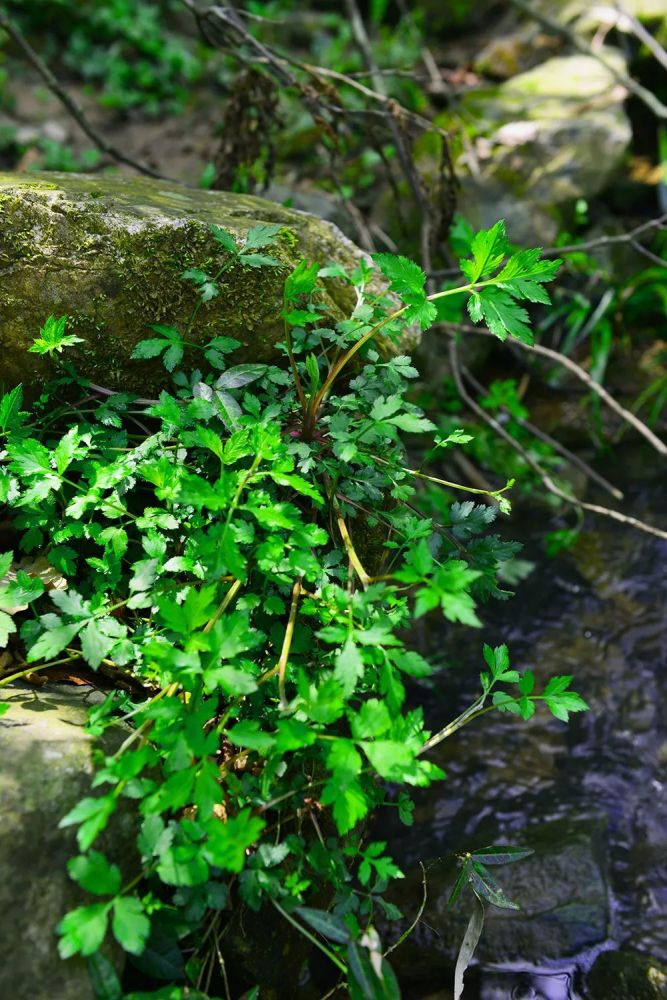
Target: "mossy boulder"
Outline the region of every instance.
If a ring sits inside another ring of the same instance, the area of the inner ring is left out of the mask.
[[[124,177],[104,178],[58,173],[17,175],[0,172],[0,381],[8,388],[21,381],[33,388],[54,373],[54,363],[26,350],[49,314],[71,316],[69,330],[84,340],[66,354],[81,375],[110,388],[151,394],[169,381],[159,361],[129,361],[136,342],[150,335],[149,325],[160,322],[184,329],[199,296],[193,284],[180,278],[183,271],[194,266],[212,272],[225,260],[225,252],[213,238],[208,225],[222,226],[240,239],[259,222],[283,226],[270,252],[285,266],[259,268],[235,266],[220,280],[221,294],[201,308],[192,337],[201,343],[220,333],[241,341],[236,361],[272,361],[280,356],[275,347],[285,334],[280,316],[284,278],[301,258],[322,263],[331,260],[352,269],[363,253],[331,223],[260,198],[230,193],[195,190],[164,182]],[[323,300],[334,319],[348,315],[355,299],[343,282],[327,279]]]
[[[59,830],[58,822],[80,799],[90,793],[93,770],[93,742],[84,730],[88,707],[103,697],[88,687],[49,684],[45,689],[18,684],[3,690],[2,701],[10,706],[0,720],[0,933],[7,957],[0,965],[0,997],[36,1000],[92,1000],[94,995],[85,960],[77,958],[62,961],[58,954],[55,927],[67,911],[92,900],[68,878],[66,862],[78,853],[74,828]],[[134,825],[129,812],[118,812],[96,846],[103,851],[129,875],[139,864],[134,845]],[[106,732],[103,749],[108,753],[114,752],[129,730],[119,726]],[[107,955],[120,962],[118,951]]]
[[[465,95],[457,109],[474,138],[470,148],[460,156],[457,166],[462,185],[459,209],[477,227],[488,227],[501,216],[507,220],[509,235],[514,241],[530,245],[551,243],[577,200],[592,198],[608,186],[621,165],[632,136],[630,123],[622,105],[627,94],[608,68],[592,56],[577,55],[551,57],[543,63],[500,84]],[[605,49],[605,57],[619,70],[625,70],[624,59],[617,50]],[[446,127],[450,124],[445,116],[439,123]]]
[[[587,977],[586,982],[591,1000],[667,1000],[667,965],[649,956],[626,950],[603,952],[597,959]]]

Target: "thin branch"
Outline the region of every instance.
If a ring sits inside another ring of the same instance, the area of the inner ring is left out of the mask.
[[[570,463],[578,468],[587,476],[616,499],[620,501],[624,499],[624,494],[607,480],[576,454],[571,451],[557,440],[526,419],[512,415],[507,409],[503,408],[504,412],[532,435],[547,444]],[[481,395],[488,395],[488,392],[465,367],[461,366],[463,376]]]
[[[78,102],[65,91],[49,68],[32,47],[20,30],[4,13],[0,10],[0,28],[4,29],[22,51],[30,63],[43,79],[47,87],[61,103],[83,131],[101,152],[149,177],[164,180],[171,180],[149,166],[128,156],[113,146],[90,124]]]
[[[488,413],[470,396],[463,382],[456,341],[452,336],[449,346],[450,362],[455,383],[460,396],[465,405],[521,456],[528,466],[537,474],[548,491],[570,505],[603,516],[660,538],[667,540],[667,532],[652,526],[636,518],[597,504],[590,504],[568,494],[556,485],[539,463]]]
[[[609,246],[626,243],[633,245],[637,242],[638,237],[654,230],[663,230],[667,224],[667,212],[657,218],[641,224],[628,232],[614,235],[607,235],[585,242],[557,247],[550,247],[543,250],[541,255],[551,257],[569,253],[584,252]]]
[[[414,167],[410,150],[406,148],[405,140],[398,123],[395,111],[398,102],[392,102],[388,105],[389,109],[388,123],[402,169],[416,202],[419,206],[421,217],[420,245],[422,260],[422,265],[427,273],[432,269],[431,254],[432,230],[430,218],[431,214],[427,196],[420,178]],[[384,81],[378,72],[378,68],[366,30],[356,0],[345,0],[354,38],[371,75],[371,79],[377,95],[383,95],[385,91]]]
[[[615,3],[616,15],[614,20],[617,27],[622,31],[628,31],[635,35],[649,50],[662,67],[667,69],[667,53],[654,36],[645,28],[641,22],[628,11],[619,3]]]
[[[427,900],[427,889],[426,870],[421,860],[419,864],[422,871],[422,886],[423,890],[421,903],[414,919],[410,925],[394,944],[389,947],[384,953],[385,958],[403,943],[412,933],[420,921],[426,906]]]
[[[603,65],[618,82],[642,101],[654,114],[659,120],[667,120],[667,107],[650,91],[644,87],[627,74],[619,70],[615,64],[580,38],[570,29],[537,10],[525,0],[509,0],[513,5],[529,16],[547,30],[564,38],[579,52],[595,59]]]
[[[286,672],[293,638],[297,615],[298,605],[302,587],[302,580],[298,577],[293,586],[292,597],[288,622],[285,632],[280,656],[277,667],[279,686],[280,703],[283,710],[287,707],[286,690]]]
[[[638,418],[629,410],[624,407],[601,385],[594,380],[588,372],[570,358],[552,349],[539,344],[528,345],[514,338],[511,343],[513,347],[549,358],[555,362],[567,368],[605,402],[609,408],[619,415],[625,422],[633,426],[653,447],[660,455],[667,456],[667,446]],[[441,323],[437,325],[451,332],[460,331],[490,337],[497,340],[494,334],[486,329],[469,324]]]
[[[476,488],[446,480],[426,474],[419,470],[414,470],[407,467],[399,467],[401,471],[414,477],[453,489],[477,495],[482,495],[489,496],[495,499],[507,491],[511,487],[507,486],[496,490],[489,490]],[[372,453],[373,459],[383,465],[391,465],[392,463]]]
[[[630,245],[642,256],[643,256],[649,260],[654,264],[663,268],[667,269],[667,261],[656,254],[635,240],[631,240]]]

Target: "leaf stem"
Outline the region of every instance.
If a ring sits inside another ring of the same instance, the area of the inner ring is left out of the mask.
[[[81,654],[77,653],[76,655],[72,655],[52,661],[36,666],[32,666],[28,668],[12,674],[0,679],[0,687],[7,686],[12,682],[34,673],[54,667],[72,662],[81,658]]]
[[[478,495],[485,495],[494,498],[501,494],[506,492],[511,488],[511,484],[506,484],[503,488],[496,490],[489,490],[470,487],[465,485],[452,482],[436,477],[431,476],[420,471],[411,469],[406,467],[399,467],[401,471],[416,477],[454,489]],[[373,454],[372,456],[374,460],[384,465],[392,465],[392,463]]]
[[[293,587],[290,611],[280,656],[276,669],[278,673],[280,703],[283,710],[287,708],[287,703],[285,685],[287,665],[295,628],[298,606],[300,596],[302,587],[302,579],[299,577],[295,582]]]
[[[337,955],[300,924],[285,910],[274,900],[271,901],[273,905],[283,917],[316,947],[320,950],[347,976],[347,968]]]

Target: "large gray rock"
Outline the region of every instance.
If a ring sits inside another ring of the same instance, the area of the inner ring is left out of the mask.
[[[535,850],[535,854],[520,862],[492,870],[510,900],[520,905],[520,911],[487,907],[484,928],[476,956],[482,962],[540,964],[545,960],[563,959],[604,941],[607,935],[608,915],[607,891],[603,868],[603,825],[596,823],[570,824],[555,822],[530,831],[526,838]],[[447,984],[472,910],[472,895],[466,892],[452,910],[447,904],[456,873],[452,865],[427,865],[427,903],[422,920],[405,942],[392,955],[392,962],[401,980]],[[409,918],[414,915],[421,893],[421,872],[396,887],[393,899]]]
[[[11,707],[0,719],[0,934],[5,958],[0,964],[0,997],[29,1000],[92,1000],[93,994],[85,961],[76,959],[61,960],[57,951],[56,924],[70,908],[90,901],[67,876],[66,861],[78,853],[74,829],[58,830],[59,820],[89,791],[92,772],[92,741],[84,732],[88,704],[101,697],[90,689],[51,684],[45,688],[16,686],[2,690],[2,697]],[[132,826],[127,815],[113,824],[113,839],[107,837],[99,846],[126,870],[135,854]],[[109,749],[114,749],[125,730],[108,731]]]
[[[621,164],[631,139],[631,126],[622,106],[625,94],[608,68],[591,56],[575,55],[551,58],[492,89],[472,93],[462,100],[460,114],[478,133],[471,146],[457,163],[462,185],[459,209],[475,226],[489,228],[500,216],[506,219],[510,238],[524,244],[552,243],[563,213],[580,198],[591,199],[608,185]],[[607,49],[606,55],[620,70],[625,65],[619,53]]]
[[[259,222],[283,226],[271,252],[285,267],[233,267],[220,280],[221,294],[200,309],[191,338],[202,343],[221,333],[243,343],[236,360],[269,361],[279,357],[275,345],[285,337],[281,315],[284,278],[302,258],[323,263],[333,260],[352,270],[362,254],[331,222],[252,196],[190,189],[164,182],[124,177],[104,178],[51,173],[18,175],[0,174],[0,381],[9,387],[20,381],[33,385],[54,371],[52,362],[26,351],[49,314],[72,316],[70,331],[84,340],[66,353],[81,374],[104,386],[147,394],[170,381],[159,361],[129,361],[136,342],[151,335],[149,325],[162,322],[184,330],[199,296],[192,282],[179,280],[184,269],[195,267],[214,273],[229,256],[214,240],[208,226],[215,223],[240,238]],[[327,279],[321,300],[334,319],[345,317],[354,305],[354,294],[339,280]],[[201,356],[193,351],[192,368],[201,363]]]

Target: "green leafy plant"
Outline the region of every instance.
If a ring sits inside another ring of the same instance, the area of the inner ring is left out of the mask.
[[[97,953],[108,932],[159,979],[160,963],[149,959],[158,946],[189,956],[179,975],[205,994],[220,956],[212,945],[245,907],[280,918],[330,959],[352,997],[396,997],[399,990],[377,930],[378,917],[401,917],[383,895],[390,881],[403,876],[381,842],[367,838],[365,820],[379,807],[397,808],[403,823],[412,823],[410,791],[445,777],[427,755],[431,748],[483,713],[495,709],[529,718],[540,700],[559,720],[586,707],[566,677],[555,678],[537,695],[533,675],[510,669],[506,647],[486,648],[481,697],[465,712],[431,734],[420,709],[407,706],[406,685],[433,674],[433,666],[409,646],[408,627],[427,612],[479,628],[479,601],[501,595],[496,578],[509,544],[485,533],[492,519],[472,502],[451,503],[447,532],[413,504],[420,484],[441,482],[406,463],[403,434],[431,435],[436,428],[407,396],[416,372],[407,356],[376,350],[376,334],[395,341],[409,322],[428,328],[441,297],[466,294],[499,335],[529,336],[527,317],[515,302],[522,297],[545,300],[543,284],[554,270],[531,251],[501,259],[506,247],[501,225],[477,236],[463,285],[427,296],[423,271],[405,258],[379,255],[375,261],[391,287],[387,294],[369,294],[370,265],[362,260],[352,273],[303,261],[284,281],[285,366],[229,364],[238,342],[223,336],[198,344],[197,319],[230,267],[276,267],[277,259],[265,252],[278,237],[277,226],[251,228],[242,244],[221,228],[211,232],[222,261],[211,276],[194,268],[182,275],[202,292],[185,331],[159,324],[136,348],[134,357],[161,360],[173,386],[142,406],[128,394],[110,395],[91,408],[89,386],[68,368],[57,384],[67,386],[70,403],[44,395],[31,414],[23,412],[19,387],[0,399],[0,500],[24,552],[38,552],[67,579],[68,588],[44,593],[41,581],[21,576],[0,588],[0,640],[16,642],[16,609],[32,608],[19,630],[27,666],[0,680],[0,685],[61,663],[132,672],[144,697],[114,691],[91,713],[90,732],[98,735],[120,718],[133,727],[115,753],[100,757],[93,790],[59,824],[76,828],[79,854],[69,865],[70,876],[96,899],[64,916],[59,928],[61,955],[87,955],[100,995],[120,995],[116,976]],[[99,849],[98,838],[125,799],[135,804],[139,868],[126,873]],[[355,290],[353,314],[334,324],[321,304],[321,278],[343,281]],[[32,349],[54,357],[79,339],[66,333],[68,319],[49,317]],[[436,442],[440,448],[464,445],[468,436],[457,430]],[[478,866],[492,862],[476,856],[466,875],[492,885]],[[0,579],[15,563],[10,551],[0,557]],[[491,491],[508,513],[504,491]]]
[[[177,113],[188,99],[188,88],[202,76],[206,67],[206,51],[200,50],[198,58],[193,45],[165,27],[166,16],[178,6],[171,0],[150,3],[145,0],[112,0],[102,3],[72,5],[66,0],[23,0],[7,4],[9,12],[29,35],[46,30],[46,55],[53,57],[83,79],[100,86],[100,102],[119,111],[139,107],[150,116],[166,109]]]
[[[463,993],[464,981],[464,974],[471,961],[483,929],[485,910],[487,904],[503,909],[519,910],[519,906],[508,898],[496,880],[488,870],[489,866],[504,865],[522,860],[532,855],[533,849],[504,845],[487,847],[458,857],[459,874],[456,879],[448,903],[450,907],[454,906],[466,887],[472,891],[474,903],[472,913],[463,938],[455,969],[454,1000],[460,1000]]]

